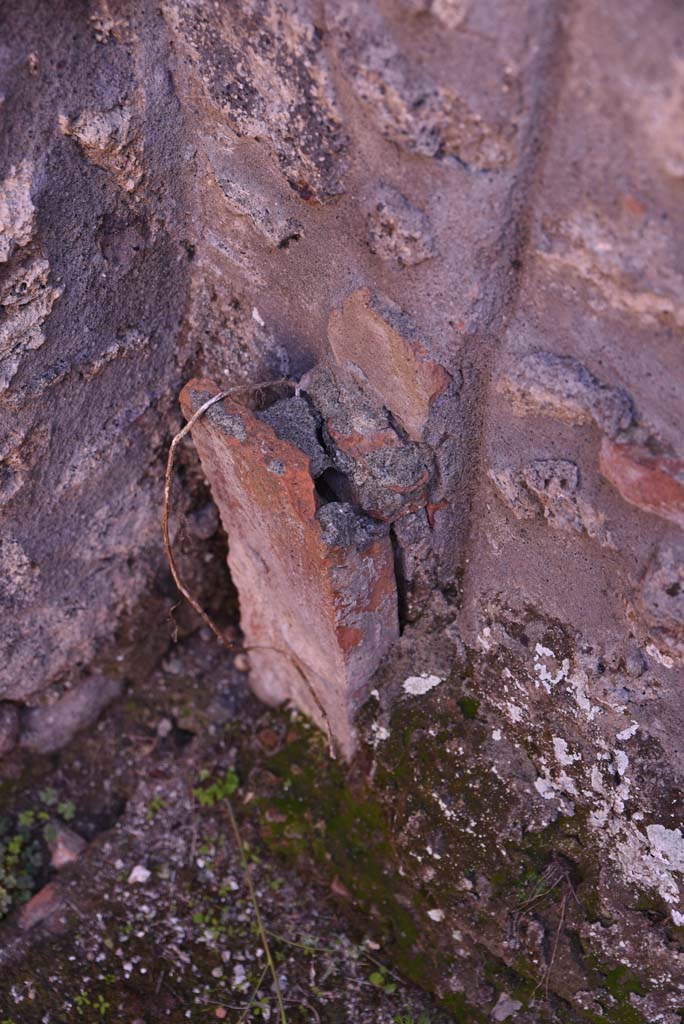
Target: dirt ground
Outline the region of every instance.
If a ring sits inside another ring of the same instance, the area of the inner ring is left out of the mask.
[[[342,881],[326,882],[282,860],[263,844],[252,809],[275,785],[268,761],[309,729],[294,714],[268,711],[248,694],[245,678],[204,630],[172,649],[144,688],[133,688],[104,715],[95,729],[81,736],[59,754],[37,759],[20,752],[3,765],[0,878],[8,885],[4,920],[0,926],[0,1019],[3,1024],[53,1024],[78,1021],[93,1022],[280,1021],[274,982],[268,967],[239,850],[231,829],[228,800],[239,821],[250,875],[277,972],[287,1021],[363,1024],[445,1024],[449,1019],[426,994],[401,980],[387,964],[379,922],[360,915]],[[89,843],[81,855],[57,872],[49,860],[57,837],[80,836]],[[262,804],[261,819],[278,821],[278,812]]]

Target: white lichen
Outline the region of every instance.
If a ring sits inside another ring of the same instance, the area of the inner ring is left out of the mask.
[[[564,658],[559,664],[559,660],[553,651],[537,642],[535,649],[533,670],[537,678],[547,693],[551,693],[552,688],[568,677],[570,669],[569,659]]]
[[[403,684],[403,690],[408,694],[416,696],[424,695],[445,680],[440,677],[423,673],[419,676],[412,676],[407,678]]]
[[[622,742],[627,741],[635,735],[639,728],[639,726],[637,722],[633,720],[629,727],[616,734],[616,739]]]
[[[553,737],[552,740],[554,751],[554,755],[559,764],[563,766],[569,766],[581,759],[581,755],[577,753],[569,753],[568,745],[566,740],[560,737]]]

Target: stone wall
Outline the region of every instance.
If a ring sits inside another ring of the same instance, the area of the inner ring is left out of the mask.
[[[623,964],[648,963],[654,996],[632,994],[645,1019],[673,1020],[682,978],[676,943],[683,920],[684,838],[681,817],[684,631],[684,485],[682,299],[684,57],[681,12],[672,0],[639,3],[435,0],[132,3],[100,2],[20,3],[0,15],[0,372],[3,624],[0,693],[6,747],[31,732],[27,705],[51,704],[88,690],[86,721],[124,678],[140,679],[171,637],[166,611],[174,600],[158,535],[164,453],[178,423],[180,388],[194,375],[221,387],[284,376],[299,381],[317,411],[323,465],[310,477],[308,516],[332,497],[375,523],[393,563],[384,631],[341,616],[344,644],[362,644],[361,674],[348,678],[348,651],[335,662],[347,716],[374,687],[392,695],[404,679],[443,679],[459,664],[492,731],[476,751],[511,795],[508,815],[482,841],[491,844],[574,817],[603,861],[605,906],[586,941],[604,952],[624,944]],[[189,518],[174,525],[192,584],[219,611],[227,590],[215,521],[198,463],[188,453],[174,502]],[[254,580],[242,590],[245,622],[269,599]],[[398,629],[403,629],[379,680],[371,674]],[[279,561],[277,533],[268,529],[268,560]],[[356,558],[370,535],[350,532]],[[281,589],[294,561],[283,556]],[[323,725],[319,706],[298,698]]]

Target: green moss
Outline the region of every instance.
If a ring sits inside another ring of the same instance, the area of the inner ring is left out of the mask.
[[[458,702],[461,712],[465,718],[471,720],[476,718],[480,705],[480,701],[472,697],[463,697]]]
[[[485,1019],[464,993],[445,992],[445,978],[473,976],[481,1000],[483,983],[535,1009],[545,1020],[539,964],[521,954],[511,966],[491,952],[506,945],[512,924],[527,917],[543,922],[547,935],[561,934],[560,957],[548,980],[557,1020],[594,1022],[595,1016],[574,1006],[574,993],[583,988],[595,991],[603,1009],[602,1024],[644,1024],[628,993],[641,991],[639,979],[631,978],[626,989],[624,969],[618,963],[599,969],[587,960],[576,936],[582,921],[605,919],[598,883],[599,864],[586,812],[578,805],[574,818],[559,816],[547,828],[501,843],[502,827],[508,817],[511,797],[507,786],[482,755],[491,734],[479,700],[462,692],[462,679],[443,684],[427,699],[400,702],[392,716],[390,737],[376,749],[371,784],[366,762],[349,769],[329,760],[324,744],[310,728],[299,727],[299,735],[268,761],[268,780],[256,802],[262,835],[272,848],[350,894],[361,931],[371,928],[393,966],[405,976],[438,995],[457,1021],[469,1024]],[[478,963],[460,961],[448,935],[427,916],[433,906],[449,908],[458,922],[460,912],[459,880],[467,883],[481,909],[477,910]],[[425,852],[433,842],[441,842],[439,859],[432,862]]]

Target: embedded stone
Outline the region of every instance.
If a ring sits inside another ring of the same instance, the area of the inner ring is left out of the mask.
[[[605,546],[612,546],[612,542],[604,524],[604,517],[593,509],[581,496],[579,470],[575,463],[566,459],[537,459],[529,462],[517,470],[507,468],[500,471],[490,471],[490,476],[500,495],[518,519],[531,519],[541,514],[550,525],[563,531],[580,534],[585,533]]]
[[[634,407],[630,396],[621,388],[602,384],[578,359],[544,351],[533,351],[517,359],[501,383],[502,388],[513,399],[515,411],[520,414],[539,413],[578,423],[593,421],[610,438],[616,438],[633,425],[635,417]]]
[[[143,178],[142,159],[142,146],[138,133],[134,127],[134,115],[131,106],[123,104],[104,111],[94,110],[83,111],[76,120],[70,121],[66,116],[60,116],[58,123],[62,133],[75,139],[88,159],[111,174],[122,189],[131,193]]]
[[[602,474],[616,489],[624,500],[646,512],[659,516],[684,528],[684,460],[655,454],[644,446],[636,444],[618,444],[604,437],[600,451],[600,469]]]
[[[433,401],[447,390],[450,380],[447,370],[429,358],[427,350],[417,337],[415,331],[399,308],[372,295],[368,289],[360,289],[351,294],[340,308],[333,311],[328,323],[328,336],[335,358],[340,366],[354,372],[363,388],[371,393],[397,420],[399,424],[413,441],[423,439]]]
[[[52,753],[66,745],[79,731],[94,724],[105,707],[122,694],[122,681],[106,677],[91,677],[69,691],[53,704],[30,708],[25,711],[22,722],[20,746],[35,753],[46,754]]]
[[[193,437],[229,539],[228,563],[239,593],[245,646],[249,650],[251,686],[260,698],[274,705],[290,700],[324,728],[344,756],[350,756],[355,746],[353,714],[366,696],[374,672],[398,636],[397,599],[392,547],[387,526],[369,519],[343,503],[321,504],[312,479],[310,457],[290,440],[283,438],[260,416],[226,398],[193,425]],[[184,389],[180,400],[187,418],[219,389],[207,380],[192,380]]]
[[[31,197],[31,188],[33,168],[29,161],[23,160],[18,167],[11,167],[7,176],[0,184],[0,263],[7,262],[14,251],[27,245],[33,235],[35,220],[35,209]]]
[[[684,659],[684,548],[663,545],[657,549],[639,585],[636,600],[636,610],[641,620],[648,626],[651,638],[659,651],[681,663]]]
[[[51,864],[56,870],[60,870],[67,865],[76,861],[87,846],[86,840],[75,832],[63,825],[55,825],[47,844],[51,854]]]
[[[375,195],[367,217],[368,244],[371,251],[388,262],[395,262],[401,267],[417,265],[433,257],[436,251],[429,218],[422,210],[415,206],[397,190],[385,186],[380,188]]]
[[[59,886],[54,881],[46,885],[27,902],[21,909],[18,920],[18,926],[23,931],[27,931],[42,923],[47,921],[61,910],[62,904]]]

